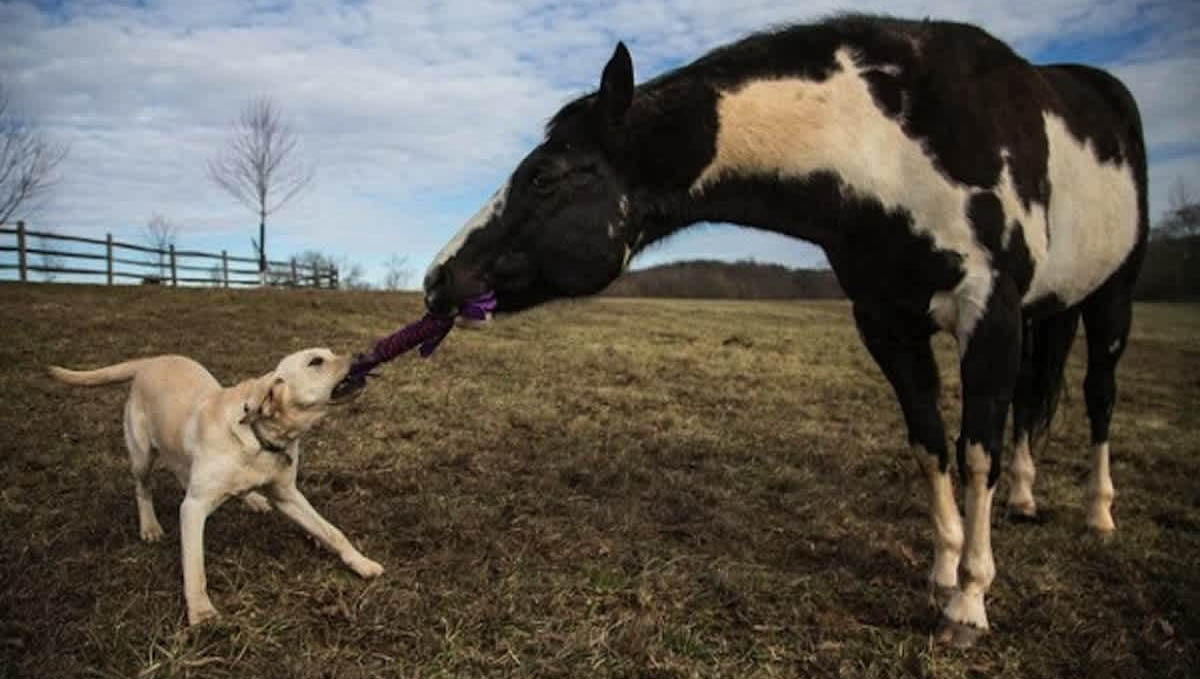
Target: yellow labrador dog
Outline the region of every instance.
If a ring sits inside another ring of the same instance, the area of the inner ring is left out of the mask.
[[[202,539],[207,516],[228,499],[238,495],[257,512],[276,507],[335,553],[362,578],[380,576],[383,567],[359,552],[341,532],[316,512],[296,486],[300,436],[336,406],[355,397],[357,389],[342,394],[336,387],[348,371],[352,357],[336,355],[328,349],[314,348],[290,354],[267,374],[224,389],[202,365],[183,356],[163,356],[129,361],[91,371],[75,371],[52,366],[49,373],[67,383],[92,386],[133,379],[124,414],[124,433],[132,467],[141,538],[154,542],[163,536],[150,495],[150,471],[156,458],[175,474],[186,491],[180,510],[180,523],[184,588],[190,625],[218,615],[207,593]]]

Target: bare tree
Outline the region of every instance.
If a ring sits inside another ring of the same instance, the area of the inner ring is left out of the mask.
[[[160,214],[154,213],[144,228],[144,237],[151,247],[158,250],[158,258],[159,276],[165,278],[166,272],[166,251],[170,246],[175,244],[178,233],[177,227]]]
[[[413,274],[412,270],[408,267],[407,258],[395,255],[392,255],[385,264],[385,274],[383,284],[384,290],[401,290],[407,288],[412,278]]]
[[[5,223],[20,210],[28,210],[36,206],[39,200],[44,198],[55,183],[54,171],[67,155],[69,148],[65,145],[52,141],[31,121],[16,114],[10,107],[11,102],[7,91],[0,82],[0,224]]]
[[[310,249],[297,254],[292,257],[300,270],[299,275],[301,280],[296,283],[302,285],[307,277],[310,284],[317,286],[321,277],[327,277],[329,273],[336,266],[333,258],[318,251]],[[286,278],[291,279],[289,271]]]
[[[314,174],[313,166],[303,163],[296,155],[298,139],[292,128],[283,118],[270,99],[265,97],[253,100],[244,108],[226,150],[208,163],[208,175],[210,179],[240,202],[255,211],[259,218],[259,236],[254,245],[259,255],[259,269],[264,275],[268,272],[265,244],[265,223],[267,217],[290,201],[311,184]]]
[[[38,255],[38,261],[43,270],[41,272],[44,282],[50,283],[55,281],[59,275],[53,269],[62,268],[64,263],[62,259],[57,255],[51,253],[54,244],[51,239],[56,233],[55,229],[47,227],[42,227],[42,231],[45,235],[38,237],[39,249],[43,251]]]
[[[1178,238],[1200,235],[1200,200],[1196,199],[1182,177],[1176,177],[1168,192],[1168,208],[1166,213],[1156,226],[1154,235],[1159,237]]]
[[[347,258],[344,257],[339,260],[338,270],[338,285],[339,289],[348,290],[369,290],[372,286],[366,279],[364,267],[360,264],[352,262]]]
[[[1173,212],[1189,204],[1195,202],[1192,198],[1192,191],[1182,176],[1176,176],[1168,191],[1168,207],[1169,211]]]

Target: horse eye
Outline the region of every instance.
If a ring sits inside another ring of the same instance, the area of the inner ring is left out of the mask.
[[[324,361],[322,357],[318,356],[311,359],[308,364],[309,367],[317,367],[323,365]]]
[[[531,178],[531,182],[534,187],[540,189],[545,188],[552,183],[552,178],[543,173],[537,173]]]

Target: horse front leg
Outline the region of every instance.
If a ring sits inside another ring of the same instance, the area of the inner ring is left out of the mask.
[[[999,473],[1004,429],[1020,364],[1020,300],[1015,286],[1006,278],[997,276],[987,307],[970,332],[959,338],[960,346],[964,346],[961,364],[963,400],[962,430],[957,445],[957,464],[965,489],[965,528],[964,555],[961,566],[961,586],[943,609],[938,639],[961,647],[970,646],[989,629],[984,599],[996,572],[990,537],[992,501]]]
[[[907,318],[883,308],[859,301],[854,306],[855,320],[865,345],[894,389],[905,419],[912,454],[929,487],[929,514],[934,530],[934,557],[929,579],[931,599],[939,609],[946,604],[958,588],[958,570],[963,544],[963,530],[949,471],[949,455],[943,423],[938,408],[939,376],[927,328],[920,319]]]

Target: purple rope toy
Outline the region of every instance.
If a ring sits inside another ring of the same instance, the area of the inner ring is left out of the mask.
[[[453,328],[458,316],[474,321],[485,321],[496,306],[495,293],[490,291],[464,301],[457,313],[449,316],[440,316],[428,313],[420,319],[379,340],[370,352],[356,356],[349,372],[338,386],[338,391],[365,386],[366,378],[380,364],[389,361],[419,345],[421,357],[429,357]]]

